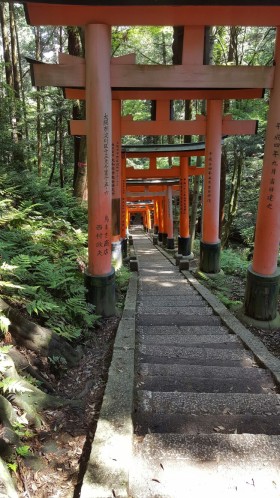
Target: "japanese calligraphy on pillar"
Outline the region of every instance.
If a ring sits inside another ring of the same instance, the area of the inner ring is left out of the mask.
[[[275,132],[273,142],[272,161],[271,165],[269,183],[267,188],[268,188],[266,195],[266,199],[267,203],[266,205],[267,209],[272,210],[273,208],[275,194],[276,182],[276,177],[279,172],[278,170],[279,166],[280,158],[280,122],[278,122],[275,127]]]
[[[109,254],[110,244],[109,218],[109,216],[105,215],[103,224],[97,224],[96,227],[96,256],[101,257]]]
[[[103,122],[104,136],[103,140],[104,156],[104,193],[105,195],[109,195],[111,182],[110,179],[110,173],[111,171],[109,163],[109,121],[108,116],[106,113],[104,116]]]
[[[212,152],[209,152],[208,161],[207,181],[207,190],[206,195],[207,203],[211,203],[212,197],[212,182],[213,164],[213,159]]]
[[[188,177],[184,176],[181,178],[180,185],[180,211],[181,215],[185,215],[188,214]]]

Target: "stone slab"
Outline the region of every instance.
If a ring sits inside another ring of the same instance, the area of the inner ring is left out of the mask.
[[[135,324],[135,308],[133,318],[125,318],[133,313],[133,302],[135,307],[136,302],[137,278],[134,273],[130,279],[123,315],[118,327],[111,364],[109,371],[108,380],[102,404],[94,440],[82,485],[80,498],[106,498],[111,495],[113,488],[118,498],[127,498],[127,493],[129,473],[129,467],[132,457],[132,448],[133,426],[132,420],[133,398],[134,370]],[[121,446],[123,451],[119,451]]]
[[[180,306],[188,306],[186,305],[195,306],[205,306],[205,302],[198,294],[194,293],[192,294],[177,296],[153,296],[152,301],[153,305],[160,308],[164,306],[167,307],[171,307],[175,305]],[[143,294],[141,296],[141,303],[146,304],[151,304],[151,297]]]
[[[199,498],[203,496],[219,498],[260,498],[266,496],[273,498],[279,497],[280,491],[280,436],[240,435],[236,434],[228,435],[219,434],[190,436],[149,434],[142,441],[136,441],[133,465],[131,469],[130,480],[130,493],[133,498]]]
[[[199,346],[212,345],[216,347],[220,345],[227,345],[231,344],[232,346],[237,345],[241,347],[241,343],[239,339],[235,336],[230,334],[226,334],[192,335],[178,335],[180,334],[173,335],[169,334],[165,335],[161,335],[151,334],[148,332],[146,333],[141,333],[137,335],[137,339],[140,343],[157,345],[161,345],[168,346],[166,345],[188,346],[192,345]]]
[[[153,313],[155,315],[195,315],[206,316],[213,315],[213,311],[212,308],[206,306],[194,307],[187,305],[182,306],[164,307],[165,306],[159,307],[151,304],[151,305],[140,303],[138,306],[138,313],[145,314],[149,314]]]
[[[193,326],[216,325],[220,325],[222,320],[217,316],[211,315],[207,316],[189,315],[163,315],[147,314],[143,314],[138,316],[137,321],[137,325],[155,326],[159,326],[161,325],[165,326],[170,325],[184,326],[188,326],[193,325]]]
[[[183,359],[202,360],[206,362],[213,359],[232,361],[244,361],[248,360],[253,361],[253,357],[250,353],[243,350],[231,350],[233,349],[221,350],[207,347],[201,348],[191,347],[169,346],[162,345],[160,348],[156,345],[152,345],[140,344],[138,348],[139,356],[143,355],[148,356],[163,357],[179,359]]]
[[[257,434],[280,435],[280,417],[277,415],[253,415],[249,414],[235,415],[208,415],[168,414],[152,413],[146,414],[140,411],[134,414],[134,424],[136,435],[145,435],[148,433],[160,433],[164,434],[168,433],[189,435],[202,434],[213,434],[217,433],[226,434],[241,434],[245,433],[252,434]]]
[[[248,413],[258,415],[264,415],[268,413],[280,416],[280,395],[274,394],[214,393],[186,393],[180,392],[172,393],[144,391],[138,390],[137,399],[139,408],[144,412],[171,414],[180,413],[196,415],[211,414],[222,414],[235,415]]]
[[[144,377],[140,376],[136,380],[136,389],[161,392],[171,392],[176,391],[180,392],[207,393],[256,393],[261,394],[268,393],[275,394],[274,384],[266,378],[266,382],[261,379],[246,379],[244,372],[244,377],[240,379],[224,378],[225,379],[199,378],[174,377],[154,376]]]
[[[261,368],[255,367],[230,367],[206,366],[190,365],[192,366],[185,365],[171,364],[171,365],[151,363],[142,363],[137,366],[137,372],[143,376],[159,376],[161,375],[167,377],[179,376],[190,379],[197,378],[204,378],[221,379],[225,378],[232,379],[244,379],[244,375],[249,380],[257,379],[272,378],[269,372]]]
[[[196,335],[200,335],[215,334],[215,335],[219,334],[224,335],[222,334],[228,333],[228,329],[222,326],[212,325],[184,326],[168,325],[166,326],[162,325],[146,326],[142,326],[138,325],[137,330],[139,334],[144,334],[167,335],[185,335],[189,336]],[[229,334],[233,336],[233,334]]]

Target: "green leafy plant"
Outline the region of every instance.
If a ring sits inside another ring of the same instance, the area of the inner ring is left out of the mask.
[[[26,445],[21,446],[16,448],[16,453],[23,458],[25,458],[31,455],[30,448],[30,446]]]
[[[98,319],[94,312],[94,308],[86,302],[86,297],[83,272],[87,262],[87,212],[72,196],[70,192],[46,185],[45,180],[35,180],[32,174],[24,172],[19,185],[18,179],[13,172],[0,174],[0,208],[1,220],[0,243],[0,255],[1,259],[0,274],[1,283],[0,288],[2,298],[10,303],[22,308],[34,319],[44,326],[51,328],[71,341],[87,335]],[[0,330],[7,330],[8,321],[0,316]]]

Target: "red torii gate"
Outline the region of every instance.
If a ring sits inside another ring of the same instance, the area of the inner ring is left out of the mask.
[[[144,88],[151,90],[158,89],[177,89],[271,88],[271,94],[257,224],[253,263],[248,272],[245,311],[246,315],[255,319],[269,321],[276,318],[279,281],[277,261],[280,233],[280,191],[279,187],[280,169],[280,133],[280,35],[276,36],[275,67],[238,67],[202,66],[201,29],[206,25],[252,25],[259,26],[280,24],[280,7],[272,0],[246,0],[239,6],[232,0],[209,1],[201,0],[184,1],[180,0],[167,1],[163,0],[151,1],[112,1],[107,5],[96,0],[85,0],[86,5],[74,5],[75,0],[60,0],[60,4],[39,2],[26,2],[26,10],[30,23],[34,25],[85,25],[86,51],[86,76],[87,134],[90,138],[88,150],[89,209],[89,258],[89,284],[93,289],[93,298],[104,314],[112,314],[114,305],[113,289],[114,276],[111,267],[110,252],[104,247],[102,254],[96,250],[96,235],[101,236],[107,247],[110,242],[110,215],[111,195],[110,191],[111,155],[111,89]],[[137,25],[186,25],[185,33],[190,43],[181,66],[162,66],[110,65],[110,25]],[[221,137],[221,99],[208,101],[207,133],[208,141],[206,156],[206,188],[210,190],[205,213],[211,217],[216,208],[217,199],[215,193],[217,182],[212,179],[218,177],[220,158],[217,153],[217,128]],[[203,251],[215,246],[212,236],[205,240]]]

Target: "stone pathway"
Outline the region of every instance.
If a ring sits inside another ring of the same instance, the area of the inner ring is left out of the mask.
[[[258,364],[252,352],[245,348],[240,339],[227,328],[209,305],[178,270],[151,242],[143,232],[135,230],[133,234],[134,246],[139,264],[138,304],[136,322],[135,396],[134,409],[134,453],[130,479],[129,497],[138,498],[194,498],[206,495],[210,497],[280,497],[280,398],[277,388],[269,371]]]

